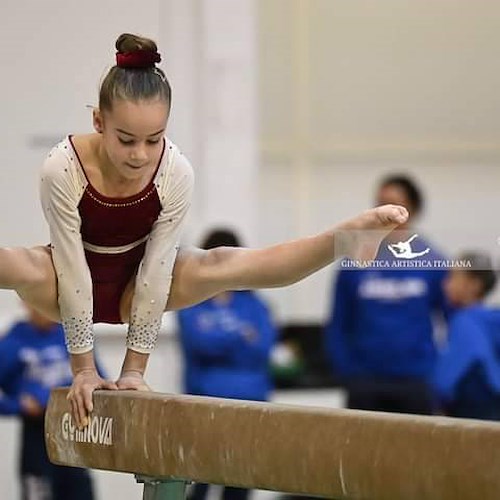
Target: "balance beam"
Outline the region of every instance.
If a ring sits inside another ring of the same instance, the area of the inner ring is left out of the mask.
[[[141,475],[313,495],[339,499],[390,500],[498,500],[500,496],[500,424],[496,423],[438,417],[427,417],[347,410],[340,410],[130,391],[97,391],[94,395],[94,411],[86,431],[77,431],[71,420],[66,388],[52,391],[46,415],[46,442],[50,461],[59,464],[133,473]]]

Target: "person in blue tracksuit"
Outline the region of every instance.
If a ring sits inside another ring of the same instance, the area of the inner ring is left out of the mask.
[[[410,214],[409,221],[384,241],[374,262],[362,269],[349,266],[349,261],[342,261],[333,292],[330,316],[325,327],[325,350],[333,371],[347,390],[347,406],[356,409],[423,414],[433,414],[434,403],[429,382],[435,363],[437,354],[434,338],[434,319],[437,314],[446,317],[450,310],[443,289],[443,282],[447,272],[445,267],[439,267],[444,258],[432,245],[412,229],[411,224],[423,205],[422,194],[413,180],[405,176],[392,176],[382,180],[377,193],[377,204],[398,203],[406,207]]]
[[[22,500],[90,500],[94,498],[91,478],[87,470],[54,465],[49,462],[46,451],[44,439],[44,415],[51,389],[60,386],[70,386],[72,381],[69,359],[65,344],[63,328],[58,324],[52,322],[28,307],[28,318],[13,325],[0,341],[0,414],[6,416],[18,416],[21,420],[21,431],[19,465],[19,470]]]
[[[433,380],[435,391],[442,405],[443,412],[455,417],[474,418],[489,420],[500,420],[500,309],[486,306],[483,301],[494,288],[497,280],[490,258],[486,254],[478,252],[468,252],[457,259],[465,263],[463,267],[452,270],[445,283],[445,288],[448,298],[457,308],[450,321],[447,342],[439,356]],[[470,261],[471,267],[466,267]]]
[[[188,394],[236,399],[264,401],[268,399],[272,386],[269,371],[270,353],[276,338],[276,331],[267,304],[254,292],[250,291],[224,292],[211,299],[189,308],[179,311],[177,315],[181,343],[185,361],[184,372],[184,380],[185,390]],[[208,249],[223,246],[240,246],[236,235],[230,230],[221,229],[210,232],[201,248]],[[249,491],[244,489],[224,487],[223,498],[227,500],[241,500],[247,498]],[[200,500],[206,496],[208,485],[196,484],[192,491],[191,499]]]

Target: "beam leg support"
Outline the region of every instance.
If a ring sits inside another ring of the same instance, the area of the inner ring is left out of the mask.
[[[139,475],[135,476],[137,482],[144,484],[143,500],[185,500],[187,482],[183,480],[170,479],[166,478],[155,478]]]

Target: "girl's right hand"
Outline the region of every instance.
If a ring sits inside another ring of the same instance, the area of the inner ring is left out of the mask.
[[[88,417],[93,409],[92,392],[97,389],[117,390],[118,388],[114,382],[106,380],[100,377],[96,370],[92,369],[87,369],[78,372],[74,375],[72,384],[69,392],[67,396],[71,406],[72,416],[76,426],[79,430],[83,428],[89,423]]]

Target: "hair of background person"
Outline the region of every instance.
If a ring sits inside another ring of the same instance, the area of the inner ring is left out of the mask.
[[[408,176],[403,174],[394,174],[383,178],[379,185],[379,188],[395,185],[402,189],[405,193],[413,208],[414,213],[420,213],[424,207],[424,198],[421,190],[415,180]]]
[[[216,228],[209,231],[203,239],[202,241],[201,248],[207,250],[214,248],[225,246],[226,247],[240,247],[241,243],[239,238],[233,230],[225,228]]]
[[[479,251],[466,251],[459,255],[458,260],[460,262],[468,263],[459,269],[462,270],[477,278],[481,283],[483,292],[482,297],[486,296],[494,289],[497,282],[497,275],[492,258],[487,253]]]

